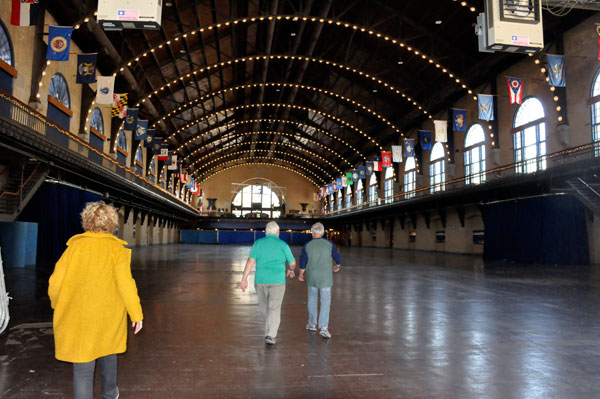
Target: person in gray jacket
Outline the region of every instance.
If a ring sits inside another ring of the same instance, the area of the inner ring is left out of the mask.
[[[305,244],[303,248],[300,260],[300,269],[299,280],[304,282],[304,274],[307,273],[308,298],[308,309],[309,317],[306,329],[310,331],[317,331],[317,301],[320,293],[321,303],[318,321],[319,333],[323,338],[331,338],[331,334],[329,331],[329,318],[331,298],[331,288],[333,284],[332,272],[339,272],[342,259],[335,245],[330,241],[324,238],[324,226],[320,223],[315,223],[311,228],[312,240]]]

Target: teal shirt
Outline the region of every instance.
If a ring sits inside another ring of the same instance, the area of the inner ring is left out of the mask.
[[[255,284],[285,284],[286,270],[285,262],[291,263],[295,261],[292,253],[287,243],[275,235],[269,235],[256,241],[252,247],[249,257],[256,261],[256,267]]]

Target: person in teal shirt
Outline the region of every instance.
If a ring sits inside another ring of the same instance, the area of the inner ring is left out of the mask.
[[[255,286],[258,297],[259,310],[265,323],[265,342],[270,345],[275,344],[280,321],[281,306],[285,291],[286,276],[294,279],[295,260],[287,243],[279,238],[279,227],[276,222],[272,221],[266,224],[266,236],[256,241],[252,247],[244,271],[240,286],[243,292],[248,288],[248,276],[252,268],[256,265]],[[286,261],[290,266],[286,273]]]

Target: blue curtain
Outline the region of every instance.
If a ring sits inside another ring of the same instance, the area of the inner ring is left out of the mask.
[[[0,70],[0,89],[1,89],[12,95],[13,87],[13,77],[5,71],[1,69]]]
[[[19,221],[24,221],[38,223],[38,238],[37,247],[38,257],[37,262],[38,266],[53,269],[55,263],[66,248],[66,242],[72,236],[83,232],[80,219],[80,214],[87,202],[98,201],[102,199],[99,195],[87,192],[71,187],[58,184],[44,183],[36,193],[18,218]]]
[[[585,207],[574,197],[562,195],[542,197],[491,204],[484,207],[483,218],[485,229],[484,258],[526,263],[571,265],[578,264],[589,264],[589,248]]]

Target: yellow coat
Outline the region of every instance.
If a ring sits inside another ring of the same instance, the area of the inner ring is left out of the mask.
[[[132,277],[130,268],[131,250],[124,247],[127,243],[110,234],[87,232],[71,237],[67,243],[67,248],[57,263],[54,271],[50,278],[48,292],[54,312],[53,322],[55,345],[55,357],[59,360],[80,363],[92,361],[100,357],[126,351],[127,327],[127,312],[133,322],[141,321],[143,316],[135,282]]]

